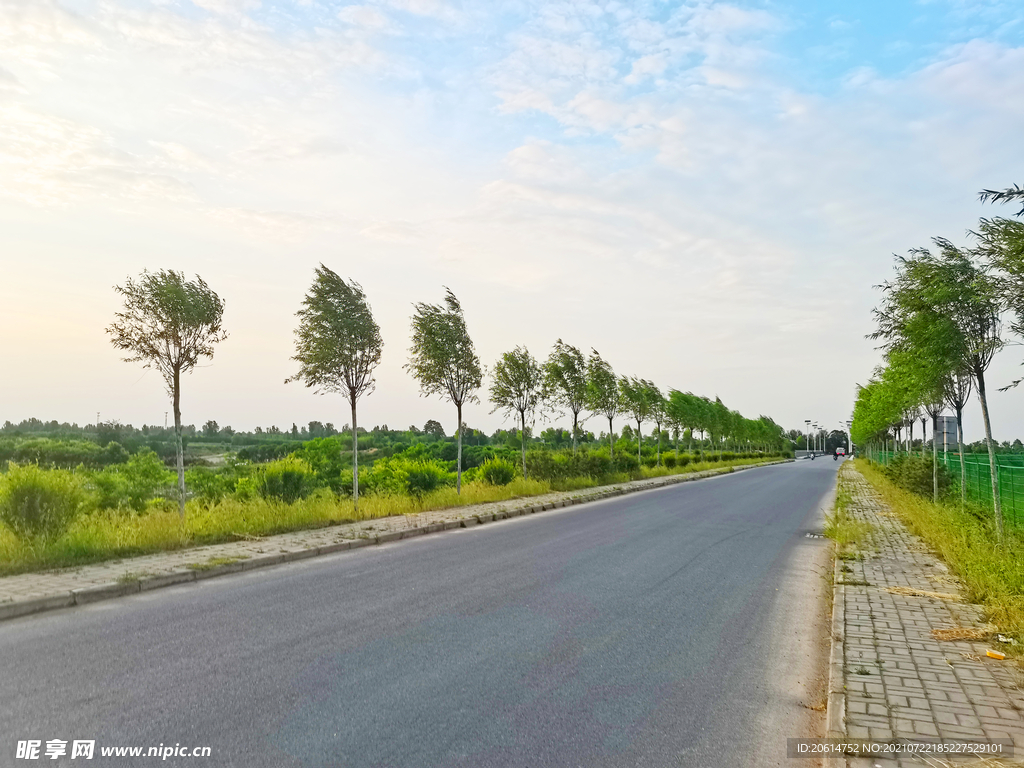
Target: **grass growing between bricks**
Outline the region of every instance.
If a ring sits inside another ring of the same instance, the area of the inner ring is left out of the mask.
[[[921,538],[946,563],[950,570],[966,587],[966,600],[982,606],[986,619],[997,627],[999,631],[1016,639],[1019,643],[1006,651],[1021,656],[1021,641],[1024,637],[1024,538],[1019,531],[1011,529],[1006,532],[1004,546],[998,546],[991,511],[971,505],[962,508],[958,498],[936,504],[930,500],[901,489],[887,479],[879,469],[863,459],[856,459],[856,467],[909,530]]]
[[[835,556],[841,560],[860,560],[864,557],[860,549],[873,529],[870,523],[852,517],[849,513],[849,508],[852,498],[852,492],[849,479],[840,473],[837,480],[837,489],[833,511],[825,516],[824,534],[835,542]]]
[[[239,500],[230,498],[211,506],[192,499],[187,505],[185,522],[181,523],[176,509],[156,510],[141,515],[99,510],[80,516],[61,538],[21,538],[0,524],[0,576],[75,566],[212,544],[236,541],[351,522],[537,496],[553,492],[579,490],[603,485],[628,483],[631,478],[625,475],[598,479],[586,477],[547,482],[518,478],[504,487],[478,482],[464,484],[461,496],[452,488],[445,488],[420,496],[361,496],[357,513],[350,498],[339,498],[325,489],[291,504],[272,499]],[[737,459],[732,461],[695,463],[682,468],[642,468],[641,479],[698,473],[703,471],[764,463],[766,459]]]

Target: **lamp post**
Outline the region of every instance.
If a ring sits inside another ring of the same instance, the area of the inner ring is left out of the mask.
[[[806,426],[805,435],[806,438],[805,443],[805,449],[810,450],[810,430],[811,420],[808,419],[804,421]]]

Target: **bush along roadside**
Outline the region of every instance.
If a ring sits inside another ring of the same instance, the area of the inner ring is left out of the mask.
[[[270,535],[368,519],[521,498],[636,479],[695,473],[710,469],[723,469],[778,460],[776,456],[711,463],[692,463],[683,468],[638,468],[633,476],[618,473],[608,477],[577,476],[546,480],[522,477],[510,462],[481,467],[457,494],[447,471],[424,462],[408,461],[377,462],[367,476],[374,491],[362,499],[357,513],[350,498],[337,495],[330,487],[314,485],[309,465],[294,457],[262,466],[259,472],[241,477],[232,493],[217,500],[198,494],[188,502],[188,515],[181,521],[174,505],[149,504],[142,514],[131,508],[99,509],[74,473],[19,466],[0,477],[0,498],[23,499],[16,481],[25,476],[54,479],[47,489],[56,523],[44,525],[45,536],[31,533],[31,503],[10,504],[0,509],[5,524],[0,527],[0,575],[87,564],[105,560]],[[198,473],[212,486],[216,474]]]

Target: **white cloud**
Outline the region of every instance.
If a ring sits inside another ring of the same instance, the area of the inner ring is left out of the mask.
[[[107,287],[112,279],[162,260],[209,272],[230,290],[229,304],[262,356],[246,370],[203,379],[207,398],[229,413],[207,416],[246,427],[255,419],[215,391],[246,390],[265,404],[264,423],[298,420],[297,406],[323,417],[301,394],[281,394],[277,370],[260,379],[264,338],[278,345],[270,356],[287,362],[287,326],[314,264],[323,260],[363,281],[386,328],[389,353],[375,405],[388,423],[424,422],[424,408],[401,372],[409,303],[448,283],[464,298],[485,360],[520,342],[541,353],[556,335],[602,350],[621,371],[723,397],[730,406],[787,419],[820,394],[792,391],[792,372],[808,360],[852,379],[867,372],[875,354],[861,337],[870,330],[871,285],[886,277],[890,253],[970,227],[977,188],[1014,184],[1004,158],[1021,125],[1023,51],[980,40],[945,51],[929,65],[901,78],[855,69],[835,94],[804,93],[775,71],[777,21],[766,13],[709,1],[684,4],[666,13],[657,4],[517,3],[502,8],[527,20],[512,30],[487,27],[487,12],[438,2],[398,0],[306,9],[315,22],[267,27],[246,3],[219,4],[208,13],[106,2],[76,16],[51,2],[0,4],[0,199],[13,241],[32,244],[12,285],[34,286],[40,264],[64,274],[86,257]],[[115,381],[123,372],[114,361],[89,369],[97,380]],[[36,402],[25,385],[2,379],[14,402]],[[33,351],[23,344],[12,366],[31,368]]]
[[[259,8],[261,4],[258,0],[192,0],[193,4],[208,11],[227,16],[241,16],[249,11]]]
[[[451,23],[463,21],[463,15],[452,5],[441,0],[379,0],[382,4],[393,9],[419,16],[428,17]]]
[[[390,25],[388,17],[375,7],[368,5],[348,5],[339,10],[338,17],[346,23],[372,30],[379,31],[388,29]]]

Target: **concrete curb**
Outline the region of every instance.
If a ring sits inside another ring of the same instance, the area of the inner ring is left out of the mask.
[[[508,510],[483,514],[405,530],[382,533],[372,537],[350,539],[318,547],[240,560],[210,567],[190,568],[154,576],[145,576],[22,600],[0,603],[0,622],[37,613],[116,598],[176,585],[295,561],[460,528],[466,528],[494,521],[541,512],[577,504],[595,502],[622,495],[663,488],[667,486],[724,475],[755,468],[790,463],[793,458],[756,464],[710,470],[690,475],[669,476],[642,486],[610,486],[607,491],[540,504],[525,505]]]
[[[831,623],[831,644],[826,712],[826,738],[832,740],[841,740],[845,735],[845,706],[846,702],[844,664],[845,588],[841,583],[840,559],[836,556],[833,568],[833,601]],[[823,764],[825,768],[846,768],[847,761],[844,755],[826,757]]]

